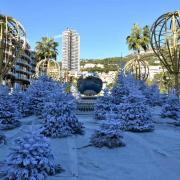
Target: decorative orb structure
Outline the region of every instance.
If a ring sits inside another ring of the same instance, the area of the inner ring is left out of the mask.
[[[95,76],[91,74],[87,76],[82,76],[78,79],[77,86],[79,92],[84,95],[89,96],[93,96],[99,94],[102,89],[102,84],[103,86],[102,80],[97,76]]]
[[[16,20],[12,17],[6,16],[0,14],[0,82],[2,79],[11,68],[14,64],[15,60],[20,56],[22,49],[23,51],[26,47],[26,34],[24,29],[22,25]]]
[[[125,75],[130,74],[132,74],[136,79],[141,80],[146,80],[148,78],[149,74],[149,67],[147,62],[141,58],[141,59],[137,57],[138,58],[133,59],[126,63],[125,67],[124,68],[124,73]]]
[[[151,28],[151,45],[154,52],[161,62],[164,67],[166,68],[169,73],[174,75],[175,77],[175,84],[176,92],[179,93],[180,70],[180,11],[174,11],[176,12],[171,12],[164,14],[157,19],[154,23]]]
[[[37,63],[36,68],[36,77],[39,77],[45,75],[55,80],[60,80],[60,67],[58,62],[52,59],[44,59]]]

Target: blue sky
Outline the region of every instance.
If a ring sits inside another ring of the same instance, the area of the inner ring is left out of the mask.
[[[28,40],[33,48],[35,47],[35,42],[39,40],[43,36],[48,36],[53,37],[61,34],[66,27],[70,27],[77,30],[81,37],[81,58],[99,58],[120,56],[128,54],[128,50],[126,42],[126,38],[130,31],[134,23],[138,23],[140,26],[149,25],[151,26],[155,19],[164,13],[169,11],[180,10],[180,0],[115,0],[0,0],[0,13],[12,16],[21,22],[26,30]],[[59,60],[61,57],[61,39],[55,39],[60,43],[59,50]]]

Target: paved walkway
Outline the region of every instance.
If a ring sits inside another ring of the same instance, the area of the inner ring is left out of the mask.
[[[95,121],[91,115],[79,115],[78,117],[80,121],[84,122],[85,127],[85,135],[81,135],[58,139],[50,139],[50,142],[56,163],[59,163],[66,170],[61,174],[46,178],[49,180],[117,180],[121,179],[126,180],[157,180],[161,179],[166,180],[180,180],[180,127],[176,127],[165,123],[156,124],[156,128],[154,132],[146,133],[136,133],[124,132],[123,134],[126,147],[112,149],[104,148],[99,149],[93,147],[79,148],[89,144],[90,135],[98,128],[101,121]],[[0,146],[0,161],[4,160],[7,156],[15,138],[24,134],[23,130],[32,127],[36,129],[41,126],[40,121],[35,117],[27,117],[29,118],[22,119],[23,125],[16,129],[5,132],[8,139],[8,144],[6,145]],[[153,116],[156,122],[158,118],[158,113],[153,113]]]

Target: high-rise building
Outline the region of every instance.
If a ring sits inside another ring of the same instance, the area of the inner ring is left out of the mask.
[[[78,72],[80,69],[80,37],[78,33],[74,30],[67,28],[62,34],[62,69],[74,72]]]

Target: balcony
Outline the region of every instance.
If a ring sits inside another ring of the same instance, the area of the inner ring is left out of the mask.
[[[16,63],[18,64],[22,64],[20,65],[26,66],[30,68],[31,68],[31,65],[26,62],[23,60],[24,61],[20,60],[17,60]]]
[[[30,75],[32,73],[28,70],[23,69],[19,68],[16,68],[15,71],[17,72],[21,72],[21,73]]]
[[[15,75],[16,80],[23,81],[30,82],[30,79],[29,78],[24,76],[20,76],[20,75],[16,73],[16,77]]]

